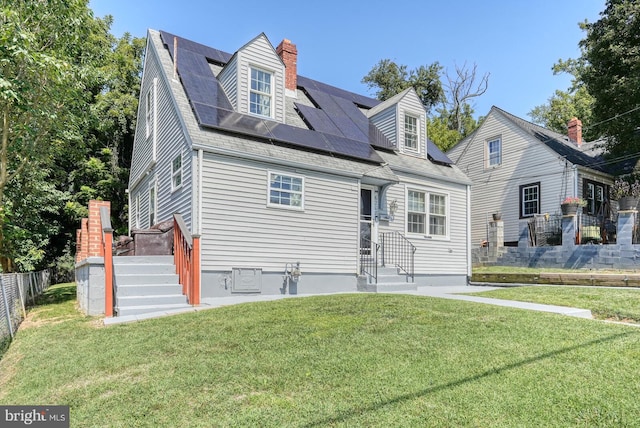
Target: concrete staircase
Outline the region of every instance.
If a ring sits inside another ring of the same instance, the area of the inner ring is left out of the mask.
[[[136,315],[153,312],[158,312],[186,308],[190,308],[186,296],[182,294],[182,288],[178,281],[178,276],[175,272],[173,256],[121,256],[113,258],[114,266],[115,300],[115,316],[121,316]]]
[[[358,291],[375,292],[413,291],[417,291],[417,287],[415,283],[396,267],[378,267],[377,272],[377,283],[372,283],[371,278],[360,277],[358,283]]]

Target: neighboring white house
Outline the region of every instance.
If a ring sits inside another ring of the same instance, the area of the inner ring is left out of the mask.
[[[239,293],[277,294],[291,292],[282,276],[294,266],[303,274],[296,283],[297,293],[356,291],[366,265],[376,256],[380,265],[384,254],[389,262],[392,247],[382,247],[382,233],[399,232],[385,239],[407,239],[415,248],[415,285],[466,284],[471,272],[469,215],[470,179],[429,141],[426,134],[426,113],[413,89],[382,102],[297,75],[297,48],[286,39],[275,49],[263,33],[230,54],[163,32],[149,30],[129,185],[130,229],[147,228],[180,212],[192,233],[201,235],[202,298]]]
[[[610,217],[609,197],[613,176],[607,172],[608,168],[601,156],[601,151],[595,142],[588,143],[582,141],[581,121],[574,119],[568,123],[568,135],[563,135],[521,119],[494,106],[477,129],[446,153],[473,182],[471,209],[472,246],[477,247],[487,240],[488,226],[493,213],[500,212],[504,223],[504,244],[517,245],[520,220],[532,218],[537,214],[560,214],[560,203],[567,197],[580,196],[588,201],[582,213],[602,219]]]

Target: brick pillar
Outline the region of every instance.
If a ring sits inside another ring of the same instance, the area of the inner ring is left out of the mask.
[[[617,243],[620,245],[632,245],[633,239],[633,233],[635,222],[635,216],[638,211],[632,210],[627,211],[619,211],[618,215],[617,230]]]
[[[77,241],[76,252],[76,261],[80,261],[85,260],[88,256],[88,244],[89,240],[88,231],[88,218],[82,218],[81,221],[81,227],[79,230],[79,240]]]
[[[82,243],[81,242],[82,237],[82,233],[81,229],[77,229],[76,232],[76,253],[75,262],[77,263],[81,261],[82,260],[81,247]]]
[[[564,249],[573,250],[576,245],[576,236],[575,215],[566,215],[562,217],[562,248]]]
[[[90,200],[89,205],[88,232],[88,238],[87,257],[100,257],[104,256],[102,244],[102,229],[100,217],[100,208],[104,206],[110,210],[110,201],[104,201]]]

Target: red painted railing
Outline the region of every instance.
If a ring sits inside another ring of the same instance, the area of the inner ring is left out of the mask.
[[[187,228],[181,215],[179,214],[174,214],[174,259],[177,273],[179,277],[179,281],[182,286],[182,292],[187,296],[188,302],[192,305],[200,305],[200,237],[197,235],[191,235]]]
[[[102,231],[101,237],[100,254],[104,259],[105,289],[105,317],[112,317],[113,315],[114,302],[113,275],[113,252],[112,248],[113,238],[113,229],[110,220],[110,213],[108,207],[100,207],[100,227]]]

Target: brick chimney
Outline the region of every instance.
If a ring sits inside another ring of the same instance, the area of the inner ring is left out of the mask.
[[[582,122],[574,116],[568,123],[568,135],[569,139],[573,142],[580,148],[582,144]]]
[[[292,43],[289,39],[285,39],[276,47],[276,52],[282,60],[285,66],[285,88],[296,92],[297,86],[297,50],[296,45]]]

